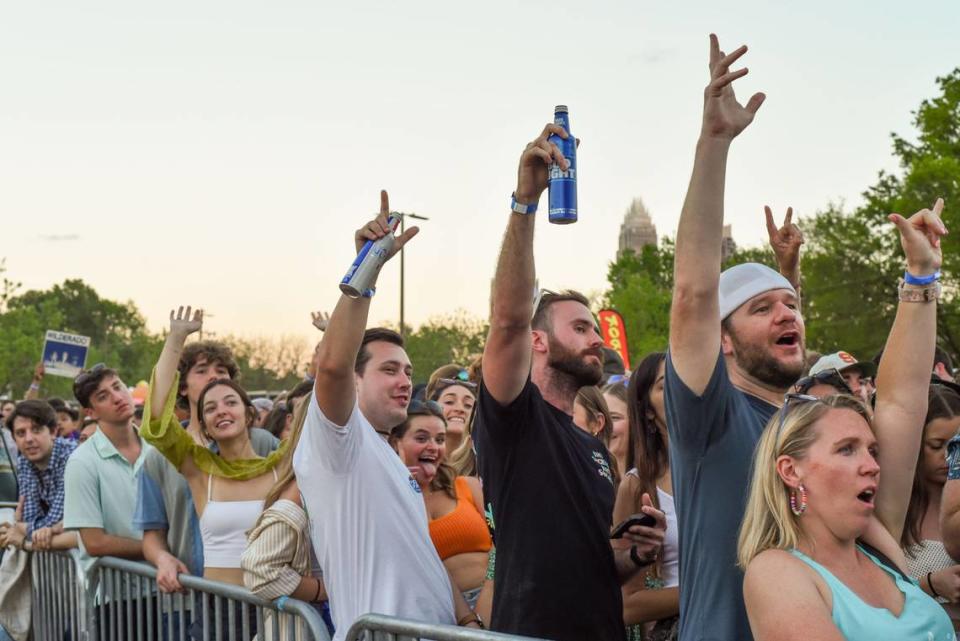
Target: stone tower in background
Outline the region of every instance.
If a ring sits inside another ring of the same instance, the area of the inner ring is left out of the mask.
[[[641,199],[635,198],[627,210],[621,227],[619,239],[618,258],[627,250],[631,250],[637,254],[641,254],[643,246],[650,245],[657,246],[657,234],[656,229]]]

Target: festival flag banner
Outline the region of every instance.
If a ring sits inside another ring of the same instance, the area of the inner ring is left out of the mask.
[[[47,330],[43,349],[42,360],[46,374],[71,378],[75,378],[85,367],[90,341],[89,337],[52,330]]]
[[[618,352],[624,363],[625,368],[629,371],[630,369],[626,332],[622,317],[616,310],[610,309],[602,309],[598,315],[601,328],[601,332],[605,345]]]

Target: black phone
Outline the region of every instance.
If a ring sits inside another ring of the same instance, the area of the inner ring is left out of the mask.
[[[623,537],[632,526],[639,526],[652,527],[656,525],[656,519],[652,516],[641,513],[632,515],[616,527],[609,538],[618,539]]]

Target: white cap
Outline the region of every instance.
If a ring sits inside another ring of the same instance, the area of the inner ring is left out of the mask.
[[[795,289],[785,277],[767,266],[757,263],[744,263],[729,268],[721,273],[719,284],[719,303],[721,319],[725,319],[745,302],[758,295],[772,290],[785,289],[790,291],[797,295]]]
[[[871,362],[867,361],[861,362],[856,359],[850,354],[844,351],[840,351],[835,353],[823,356],[810,368],[809,375],[812,376],[822,371],[830,369],[835,369],[840,372],[850,369],[856,369],[860,371],[861,375],[871,377],[876,375],[877,367]]]

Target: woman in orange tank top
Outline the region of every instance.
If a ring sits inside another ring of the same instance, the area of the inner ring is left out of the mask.
[[[413,401],[410,405],[406,421],[392,430],[390,441],[417,482],[423,494],[429,520],[430,534],[439,555],[457,587],[462,592],[470,607],[474,607],[485,577],[492,542],[483,512],[483,497],[479,480],[473,477],[456,477],[451,467],[446,464],[446,424],[441,407],[433,401]]]

